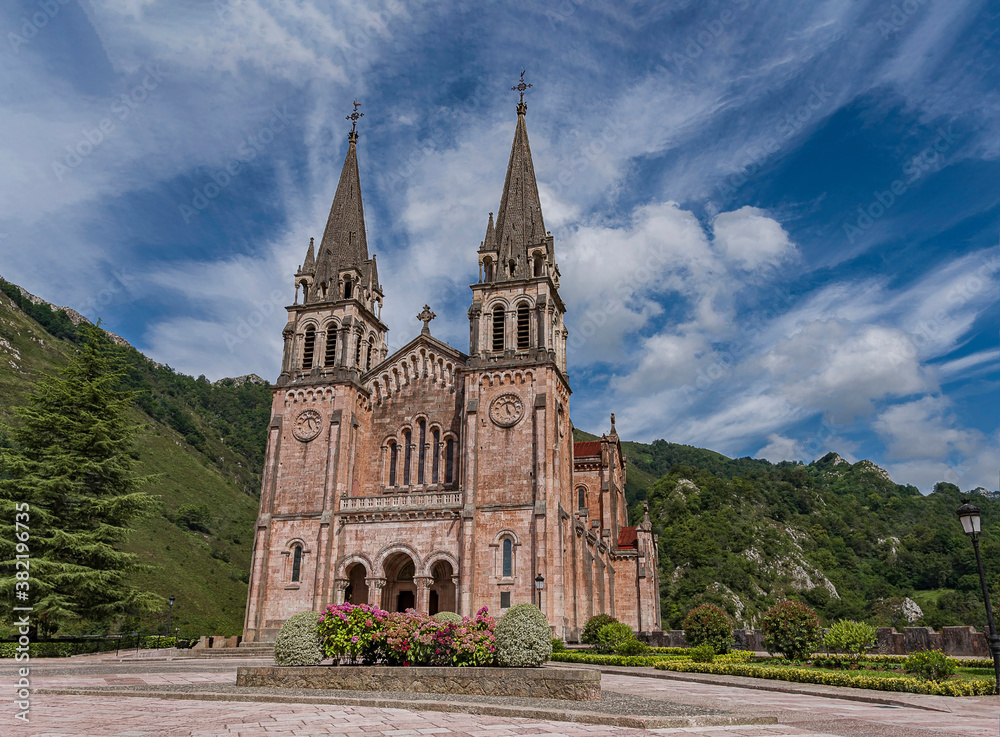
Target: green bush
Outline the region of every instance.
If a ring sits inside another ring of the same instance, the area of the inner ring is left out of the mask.
[[[443,611],[432,615],[433,619],[440,622],[461,624],[463,622],[463,618],[455,612]]]
[[[656,663],[680,659],[683,656],[671,655],[651,655],[641,656],[602,655],[589,651],[567,651],[552,654],[551,661],[583,664],[612,666],[621,667],[653,667]]]
[[[567,650],[565,644],[561,638],[552,638],[552,652],[555,653],[566,652]]]
[[[525,603],[516,605],[508,610],[496,625],[495,636],[497,663],[502,666],[511,667],[537,667],[549,660],[552,654],[552,640],[550,626],[545,616],[537,606]]]
[[[614,622],[603,625],[599,630],[594,644],[597,650],[602,653],[616,653],[618,647],[631,639],[634,639],[634,634],[629,626],[620,622]]]
[[[930,681],[940,681],[948,678],[955,673],[956,665],[954,661],[946,656],[942,651],[937,649],[916,652],[909,655],[903,663],[903,670]]]
[[[821,641],[821,633],[819,617],[813,610],[803,603],[794,601],[784,601],[774,606],[766,613],[762,623],[762,628],[764,644],[769,653],[780,653],[788,659],[799,660],[809,658]]]
[[[824,639],[825,646],[829,650],[845,654],[849,660],[856,661],[877,643],[878,629],[868,623],[842,619],[832,624]]]
[[[597,635],[601,628],[607,624],[616,623],[618,620],[611,616],[606,614],[598,614],[587,621],[581,634],[581,642],[592,645],[597,643]]]
[[[647,653],[649,649],[647,645],[634,637],[620,644],[614,651],[616,655],[623,656],[637,656]]]
[[[275,640],[274,653],[275,664],[281,666],[299,666],[318,665],[323,659],[323,650],[319,633],[319,613],[308,611],[293,615],[284,623]]]
[[[727,653],[733,643],[732,628],[732,623],[728,615],[719,607],[709,604],[705,604],[690,610],[684,620],[683,626],[688,645],[693,647],[704,644],[710,645],[715,653]]]
[[[690,658],[693,662],[700,663],[710,663],[714,661],[716,653],[713,647],[707,643],[703,643],[690,649]]]

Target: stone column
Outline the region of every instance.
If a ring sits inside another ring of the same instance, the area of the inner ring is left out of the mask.
[[[345,592],[350,583],[348,579],[338,578],[335,581],[334,604],[339,605],[345,603]]]
[[[416,585],[416,596],[415,607],[418,612],[425,613],[429,612],[429,595],[430,589],[433,583],[433,578],[428,576],[417,576],[413,578]]]
[[[386,582],[386,578],[366,578],[366,583],[369,589],[368,594],[368,600],[370,605],[382,607],[382,592]]]

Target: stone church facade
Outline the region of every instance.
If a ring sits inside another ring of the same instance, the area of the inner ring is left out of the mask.
[[[640,632],[660,629],[657,541],[648,518],[629,527],[625,499],[626,464],[612,416],[610,430],[598,440],[574,443],[566,355],[567,335],[553,237],[545,230],[528,140],[523,94],[496,221],[491,212],[479,255],[479,280],[471,286],[469,353],[462,352],[431,335],[429,307],[419,317],[424,327],[414,339],[390,356],[380,315],[384,297],[374,256],[368,252],[357,155],[358,136],[352,125],[345,161],[321,243],[310,242],[304,262],[295,276],[295,303],[288,308],[281,373],[275,385],[244,632],[245,642],[272,642],[283,621],[295,613],[346,601],[376,604],[387,610],[454,611],[467,616],[486,605],[496,617],[513,604],[539,601],[535,578],[542,577],[541,605],[556,635],[573,642],[590,616],[607,612]]]

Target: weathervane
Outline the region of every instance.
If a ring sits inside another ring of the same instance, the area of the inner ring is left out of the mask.
[[[435,318],[436,318],[436,314],[430,310],[429,305],[425,304],[422,312],[417,315],[417,319],[423,322],[423,327],[420,334],[430,335],[429,322]]]
[[[524,93],[527,89],[532,87],[533,85],[525,82],[524,77],[526,70],[521,71],[519,84],[511,88],[512,91],[518,91],[520,94],[520,100],[517,111],[522,112],[526,107],[524,103]]]
[[[358,110],[361,104],[355,99],[353,103],[354,111],[344,119],[352,120],[352,129],[349,136],[356,138],[356,124],[359,118],[364,116],[364,113],[359,113]]]

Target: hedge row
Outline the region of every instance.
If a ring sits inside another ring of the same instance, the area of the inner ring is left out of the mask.
[[[590,653],[585,653],[577,651],[554,652],[551,657],[551,661],[624,667],[649,667],[661,662],[679,659],[684,656],[670,654],[643,656],[624,656]]]
[[[29,646],[29,653],[31,657],[68,657],[81,654],[88,654],[114,651],[120,649],[125,651],[136,648],[136,640],[127,636],[122,638],[105,638],[79,642],[60,642],[56,641],[38,642],[31,642]],[[140,649],[150,649],[169,648],[177,646],[177,637],[146,636],[141,638],[139,645]],[[14,642],[0,642],[0,659],[8,658],[14,658],[17,653],[18,643]]]
[[[779,668],[748,664],[718,662],[712,663],[695,663],[688,660],[670,661],[661,660],[652,666],[661,670],[676,672],[689,672],[750,677],[794,682],[924,694],[954,696],[972,696],[993,694],[995,685],[992,680],[961,681],[928,681],[905,677],[854,675],[849,672],[828,672],[787,667]]]

